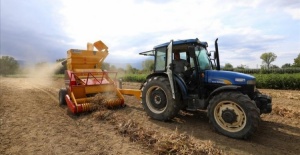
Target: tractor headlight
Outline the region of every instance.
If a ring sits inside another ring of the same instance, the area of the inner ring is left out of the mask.
[[[254,80],[248,80],[247,83],[249,85],[255,85],[256,83],[256,81]]]

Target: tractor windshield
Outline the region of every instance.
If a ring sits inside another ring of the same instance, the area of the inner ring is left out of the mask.
[[[206,49],[204,47],[198,46],[195,49],[195,53],[197,57],[196,57],[200,67],[200,70],[208,70],[212,69],[211,65],[210,60],[207,53],[208,53]]]

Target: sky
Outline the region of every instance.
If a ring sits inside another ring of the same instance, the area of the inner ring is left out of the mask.
[[[28,0],[24,1],[18,0],[0,0],[1,14],[0,34],[1,38],[0,45],[0,55],[6,55],[11,56],[18,60],[35,63],[42,62],[54,62],[58,59],[65,58],[67,49],[86,49],[87,42],[103,41],[109,48],[109,54],[105,61],[111,64],[122,65],[131,64],[135,66],[150,57],[141,56],[138,53],[153,49],[156,45],[174,40],[198,38],[209,43],[208,51],[214,51],[214,40],[218,38],[221,66],[228,62],[235,67],[243,65],[250,68],[259,68],[262,63],[260,56],[266,52],[274,52],[278,57],[272,64],[279,66],[288,63],[293,64],[295,59],[300,53],[300,0],[253,0],[249,1],[241,0],[121,0]]]

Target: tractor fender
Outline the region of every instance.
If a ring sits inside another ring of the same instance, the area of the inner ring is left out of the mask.
[[[226,86],[222,86],[218,88],[211,92],[207,99],[207,101],[205,107],[208,107],[206,106],[210,103],[209,102],[214,95],[215,97],[215,95],[220,93],[221,92],[231,90],[238,90],[242,87],[241,86],[231,85],[224,85]]]
[[[181,96],[182,94],[183,99],[184,99],[188,98],[187,89],[187,87],[184,81],[179,75],[175,74],[174,75],[174,79],[176,83],[176,87],[178,87],[178,91],[180,91]],[[153,73],[151,74],[146,77],[146,81],[145,81],[146,83],[147,79],[149,79],[153,77],[158,76],[168,77],[169,76],[165,73]]]
[[[176,82],[176,86],[178,91],[180,91],[180,93],[183,99],[187,99],[188,98],[187,87],[184,81],[179,75],[175,74],[174,78]]]
[[[150,74],[146,77],[146,81],[151,78],[155,76],[161,76],[165,77],[169,76],[165,73],[152,73]]]
[[[162,72],[163,73],[152,73],[147,76],[144,82],[142,82],[140,89],[141,90],[142,90],[145,84],[146,82],[147,84],[147,80],[151,78],[156,76],[156,77],[160,76],[164,77],[168,77],[167,74]]]

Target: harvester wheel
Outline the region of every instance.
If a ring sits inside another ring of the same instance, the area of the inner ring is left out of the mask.
[[[142,88],[142,104],[145,110],[150,117],[157,120],[166,121],[171,119],[178,113],[180,109],[179,102],[179,98],[177,95],[176,99],[173,99],[170,84],[168,78],[162,77],[152,77],[145,82]]]
[[[208,109],[208,115],[210,122],[213,126],[215,130],[229,137],[236,138],[241,138],[246,139],[253,134],[258,127],[260,120],[260,113],[254,102],[246,95],[239,92],[235,92],[231,91],[232,92],[223,92],[213,97],[209,104]]]
[[[65,97],[67,93],[67,90],[65,88],[61,88],[59,91],[59,105],[66,105],[66,102]]]

